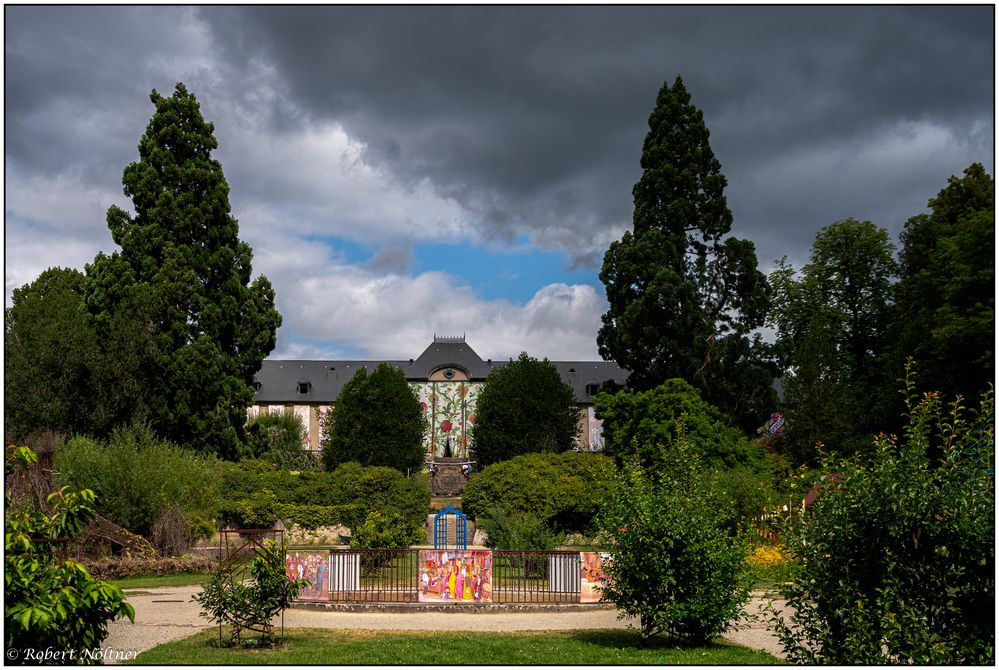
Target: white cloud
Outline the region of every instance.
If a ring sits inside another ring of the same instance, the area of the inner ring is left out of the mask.
[[[314,357],[344,357],[338,350],[328,350],[311,342],[335,342],[365,358],[404,359],[419,355],[435,334],[465,334],[469,344],[484,358],[504,359],[517,356],[521,351],[555,360],[598,360],[595,338],[606,303],[591,286],[558,284],[545,285],[524,305],[503,299],[485,300],[459,278],[443,272],[426,272],[413,276],[377,273],[370,268],[339,263],[323,244],[296,241],[283,251],[258,251],[254,266],[268,276],[277,289],[279,309],[284,319],[274,357],[285,358]]]

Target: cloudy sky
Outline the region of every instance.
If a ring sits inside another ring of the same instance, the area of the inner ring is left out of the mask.
[[[604,250],[631,225],[632,199],[649,114],[662,83],[680,74],[711,131],[711,144],[727,178],[734,236],[754,241],[762,271],[783,255],[800,267],[819,228],[849,217],[873,221],[897,236],[907,218],[926,210],[926,201],[974,161],[994,172],[994,8],[990,6],[607,6],[268,7],[6,6],[5,11],[5,298],[50,266],[83,268],[98,252],[115,250],[104,217],[111,203],[130,209],[120,181],[153,110],[148,95],[153,88],[168,95],[178,81],[194,92],[214,130],[241,236],[254,250],[254,270],[272,280],[284,321],[273,358],[417,357],[434,334],[461,335],[484,357],[507,358],[523,350],[553,359],[598,359],[595,338],[606,302],[598,274]]]

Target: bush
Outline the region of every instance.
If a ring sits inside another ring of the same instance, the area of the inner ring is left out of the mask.
[[[639,617],[641,637],[645,640],[662,633],[684,638],[694,643],[702,643],[721,633],[739,614],[749,595],[750,584],[743,544],[728,535],[716,512],[717,504],[701,479],[696,460],[689,447],[680,442],[670,467],[654,477],[637,465],[627,465],[619,477],[618,484],[601,514],[601,527],[610,540],[610,560],[603,564],[610,579],[603,595],[626,614]]]
[[[134,609],[125,601],[123,591],[115,585],[93,579],[82,564],[71,560],[59,560],[52,554],[60,542],[78,535],[91,511],[95,496],[88,490],[75,492],[66,487],[47,498],[51,511],[9,512],[5,515],[5,568],[4,617],[5,647],[16,652],[7,659],[29,664],[34,660],[27,654],[38,655],[49,652],[57,655],[48,661],[63,664],[96,662],[85,655],[99,649],[108,632],[108,621],[125,617],[134,622]],[[25,467],[38,459],[28,448],[8,448],[5,464],[8,473],[17,466]],[[5,494],[5,503],[11,502]]]
[[[487,533],[487,546],[493,549],[504,550],[551,550],[563,542],[565,537],[564,533],[555,534],[543,518],[522,513],[510,512],[502,506],[497,505],[488,509],[483,516],[477,518],[477,526]]]
[[[187,555],[179,557],[162,558],[108,557],[93,559],[85,559],[81,561],[91,575],[101,580],[115,580],[128,577],[158,575],[169,575],[185,573],[207,573],[218,567],[218,552],[212,555]]]
[[[356,463],[345,463],[332,472],[316,471],[290,472],[276,469],[273,465],[261,461],[247,460],[236,463],[222,463],[220,467],[223,481],[222,515],[224,523],[244,526],[248,524],[270,526],[280,517],[312,529],[321,525],[344,525],[354,530],[364,521],[370,511],[376,510],[384,514],[394,511],[407,521],[421,526],[425,522],[430,496],[429,487],[418,477],[406,477],[391,467],[363,467]]]
[[[501,507],[506,517],[538,518],[554,532],[587,533],[594,528],[594,519],[612,487],[615,469],[612,459],[597,453],[566,452],[559,454],[527,454],[494,464],[471,476],[462,496],[462,509],[470,517],[485,517],[491,508]],[[483,518],[487,526],[489,521]]]
[[[879,435],[869,453],[838,460],[827,469],[819,497],[800,519],[793,519],[784,532],[787,545],[797,562],[796,581],[781,590],[793,613],[786,619],[774,612],[773,621],[790,660],[806,663],[918,665],[994,664],[995,563],[994,558],[994,411],[991,391],[983,397],[977,414],[969,414],[957,400],[944,410],[939,397],[931,392],[918,399],[907,369],[908,424],[902,437]]]
[[[415,544],[423,544],[426,539],[422,525],[416,525],[396,512],[382,513],[375,510],[369,512],[363,523],[358,526],[351,537],[350,546],[357,549],[403,549]]]
[[[248,566],[252,581],[246,584],[235,574],[218,568],[204,585],[201,592],[192,598],[202,606],[201,616],[213,623],[230,625],[230,646],[239,646],[242,641],[241,636],[244,629],[260,633],[259,644],[271,644],[273,640],[273,619],[291,604],[303,586],[308,585],[308,580],[289,578],[286,573],[284,550],[271,542],[259,548]]]
[[[167,510],[178,508],[194,538],[208,537],[217,526],[220,505],[222,480],[218,470],[218,463],[214,458],[201,456],[157,438],[147,425],[135,424],[129,427],[116,429],[108,443],[80,436],[70,439],[57,450],[55,457],[56,480],[61,485],[92,489],[96,496],[95,511],[126,530],[148,537],[157,518]]]
[[[301,420],[296,414],[279,413],[260,415],[249,420],[246,425],[247,444],[254,458],[275,464],[278,468],[295,470],[315,468],[318,464],[310,453],[303,448],[308,436]]]
[[[662,467],[665,449],[676,443],[680,434],[677,430],[682,422],[683,437],[700,457],[705,467],[728,469],[747,466],[757,471],[763,466],[764,448],[750,441],[739,430],[728,425],[728,418],[719,410],[702,399],[698,390],[682,379],[672,379],[647,392],[625,391],[612,394],[600,393],[593,399],[597,416],[602,419],[606,454],[614,457],[619,464],[629,461],[636,452],[644,469],[654,469]]]

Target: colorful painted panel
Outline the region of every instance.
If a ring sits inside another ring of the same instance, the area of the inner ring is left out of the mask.
[[[580,603],[592,603],[599,602],[602,596],[602,589],[607,583],[607,577],[603,569],[603,562],[609,559],[609,553],[581,552],[581,582]]]
[[[303,600],[329,600],[330,596],[329,579],[329,551],[287,551],[286,556],[286,573],[290,579],[309,579],[309,585],[303,587],[299,594],[298,599]]]
[[[587,409],[589,443],[588,447],[590,451],[602,451],[604,448],[604,441],[602,433],[602,420],[596,417],[594,407],[590,406]]]
[[[422,550],[419,552],[420,572],[419,602],[491,602],[492,588],[492,552],[488,550],[449,551]]]
[[[431,390],[429,396],[432,413],[431,436],[435,457],[468,458],[469,428],[474,419],[475,404],[481,384],[465,382],[434,382],[428,385]]]
[[[433,446],[433,399],[432,401],[433,389],[432,384],[411,382],[410,387],[420,403],[424,418],[427,422],[423,437],[423,444],[426,461],[433,460],[434,451]]]

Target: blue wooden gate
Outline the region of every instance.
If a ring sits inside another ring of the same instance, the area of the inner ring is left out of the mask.
[[[436,550],[448,548],[448,516],[453,515],[455,519],[454,527],[455,531],[454,546],[463,550],[467,549],[467,516],[450,504],[434,516],[434,549]]]

